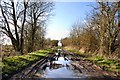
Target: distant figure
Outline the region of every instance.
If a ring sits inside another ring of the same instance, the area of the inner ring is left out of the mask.
[[[60,47],[62,47],[62,44],[60,40],[58,43],[59,48]]]

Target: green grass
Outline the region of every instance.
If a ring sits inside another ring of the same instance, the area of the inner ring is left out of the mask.
[[[3,77],[5,77],[10,76],[8,75],[16,71],[21,70],[21,69],[29,64],[34,61],[44,57],[45,56],[49,54],[47,53],[51,53],[53,50],[48,49],[46,50],[40,50],[33,52],[29,53],[26,55],[19,56],[9,57],[3,59],[1,63],[0,61],[0,67],[2,67],[2,73]]]
[[[109,71],[116,72],[120,71],[120,62],[117,60],[112,59],[108,59],[98,56],[94,56],[90,57],[84,59],[89,60],[95,63],[101,67],[103,68],[104,66],[105,70]]]
[[[89,54],[83,53],[77,50],[66,50],[68,51],[76,54],[81,56],[81,57],[85,58],[91,56]]]
[[[113,59],[109,59],[99,56],[94,56],[96,55],[92,56],[88,56],[91,54],[82,53],[76,50],[68,50],[68,51],[82,55],[86,56],[82,58],[85,60],[88,60],[94,63],[103,68],[104,66],[105,70],[115,72],[117,73],[120,72],[120,61]]]
[[[75,50],[67,50],[70,52],[77,53],[81,53],[79,51]]]

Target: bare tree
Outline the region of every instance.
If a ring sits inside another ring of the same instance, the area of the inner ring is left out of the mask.
[[[12,43],[15,50],[16,51],[23,53],[23,34],[24,26],[26,19],[26,14],[27,4],[26,0],[23,1],[22,3],[20,2],[15,3],[13,0],[7,0],[9,1],[5,0],[7,1],[2,0],[0,4],[1,12],[2,14],[1,23],[3,23],[3,26],[0,27],[1,28],[3,33],[5,34],[10,38]],[[22,25],[19,25],[20,22]]]
[[[85,25],[81,23],[79,22],[81,21],[77,21],[77,22],[73,24],[71,29],[70,34],[71,41],[73,45],[80,46],[80,38],[83,31],[83,27],[85,27]]]
[[[29,3],[30,7],[28,8],[27,15],[28,19],[27,20],[28,23],[31,27],[30,31],[31,33],[30,38],[31,36],[30,41],[29,47],[28,45],[30,51],[29,52],[33,51],[34,50],[36,37],[38,38],[39,37],[39,40],[38,41],[43,42],[40,44],[43,44],[44,40],[45,27],[44,29],[45,25],[46,26],[47,19],[48,21],[50,14],[51,16],[51,12],[53,9],[53,5],[54,7],[53,2],[47,2],[41,1],[39,2],[31,2]],[[41,37],[38,36],[40,35]]]
[[[106,3],[102,2],[97,3],[99,4],[100,8],[100,30],[99,28],[100,36],[100,48],[99,53],[105,53],[105,49],[107,52],[107,53],[111,53],[110,54],[115,51],[116,47],[115,49],[115,41],[120,31],[118,28],[119,28],[118,23],[118,13],[117,15],[118,11],[118,3],[114,3],[104,2]]]
[[[44,48],[44,44],[45,38],[46,29],[44,28],[47,28],[43,26],[41,27],[39,26],[36,31],[36,32],[34,36],[34,45],[35,45],[32,50],[37,50],[43,48]],[[28,24],[26,24],[24,32],[24,43],[25,49],[27,52],[31,52],[30,48],[31,50],[32,39],[31,41],[32,38],[31,37],[32,29],[31,31],[32,27],[32,26]]]
[[[108,2],[98,2],[97,1],[98,5],[97,7],[93,7],[94,9],[92,15],[89,19],[90,19],[90,24],[91,24],[90,26],[94,28],[96,32],[97,36],[99,40],[99,54],[101,54],[101,55],[105,53],[107,53],[112,54],[115,50],[117,48],[115,42],[116,44],[116,39],[118,35],[120,32],[118,24],[118,3]]]
[[[118,26],[118,5],[119,3],[115,2],[117,3],[111,2],[97,2],[98,5],[96,7],[92,7],[94,8],[92,14],[86,18],[87,22],[86,26],[82,26],[83,28],[82,30],[80,27],[81,23],[78,23],[74,25],[73,26],[70,34],[71,34],[72,39],[72,43],[74,43],[74,45],[79,46],[86,46],[87,50],[90,51],[95,52],[93,51],[97,50],[99,54],[104,55],[104,53],[110,54],[110,55],[115,51],[117,47],[116,43],[116,39],[120,33],[120,26]]]

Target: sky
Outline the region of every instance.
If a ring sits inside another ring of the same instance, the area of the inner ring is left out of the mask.
[[[89,14],[92,9],[93,8],[89,6],[92,5],[96,5],[96,3],[94,2],[54,2],[55,6],[54,5],[53,15],[55,16],[50,17],[50,20],[48,24],[47,23],[47,27],[46,36],[44,37],[52,39],[59,40],[61,39],[69,36],[69,32],[71,28],[71,27],[75,22],[79,20],[79,21],[84,22],[85,22],[86,15],[88,12]],[[11,43],[10,39],[5,39],[4,43],[7,44],[7,43],[10,44],[11,44]]]
[[[73,24],[77,21],[79,20],[81,22],[85,22],[86,15],[87,13],[89,14],[91,12],[92,8],[90,5],[94,6],[97,4],[94,2],[55,2],[55,6],[54,6],[55,8],[53,12],[54,16],[52,16],[48,25],[47,28],[46,38],[54,39],[59,40],[68,36],[69,36],[69,32],[71,28],[72,24]]]

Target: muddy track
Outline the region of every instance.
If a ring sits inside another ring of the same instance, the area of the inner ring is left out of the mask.
[[[22,77],[24,79],[29,77],[29,75],[33,74],[39,69],[37,68],[41,68],[38,66],[41,66],[46,62],[49,57],[54,57],[56,55],[54,54],[50,54],[48,55],[45,57],[44,57],[41,59],[37,61],[28,67],[27,67],[18,73],[14,75],[9,79],[7,80],[19,80],[20,79],[21,80]]]
[[[96,78],[100,78],[104,78],[104,80],[117,80],[119,79],[115,76],[117,75],[111,72],[105,71],[101,68],[95,64],[89,61],[84,60],[82,59],[83,55],[82,58],[80,55],[76,54],[63,50],[61,51],[62,55],[62,56],[67,57],[67,59],[71,60],[72,64],[71,62],[71,65],[74,69],[79,71],[80,74],[89,75],[90,78],[91,76],[91,80],[93,76],[94,77],[93,80],[96,80]],[[51,60],[56,58],[56,55],[54,54],[50,54],[52,55],[49,55],[40,60],[33,64],[29,67],[25,69],[17,74],[16,74],[13,76],[12,77],[10,80],[18,80],[18,79],[23,78],[23,79],[26,78],[31,77],[29,78],[36,77],[35,75],[34,75],[37,71],[42,70],[45,65],[46,62],[51,59]],[[42,76],[37,76],[37,78],[39,78]],[[68,64],[67,66],[69,66]],[[19,78],[17,79],[15,78]],[[101,79],[97,79],[99,80]]]
[[[79,70],[80,73],[87,74],[91,76],[89,77],[97,77],[95,78],[99,77],[97,78],[101,77],[99,78],[105,78],[105,80],[107,79],[108,80],[120,80],[119,76],[118,78],[117,75],[115,73],[103,70],[102,68],[95,64],[87,60],[84,60],[82,59],[83,55],[82,57],[79,55],[71,52],[65,51],[64,52],[65,54],[73,56],[71,58],[71,59],[73,62],[71,65],[75,67],[75,68]]]

